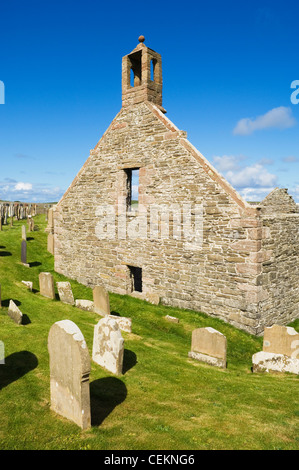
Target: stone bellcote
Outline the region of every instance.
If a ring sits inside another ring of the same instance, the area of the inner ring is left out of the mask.
[[[122,103],[123,107],[139,103],[143,101],[148,101],[154,103],[164,114],[166,111],[162,106],[162,64],[161,55],[144,45],[144,36],[140,36],[138,46],[129,54],[123,57],[122,62]]]

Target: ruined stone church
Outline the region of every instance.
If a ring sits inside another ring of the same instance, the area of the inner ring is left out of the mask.
[[[141,35],[138,46],[122,59],[122,107],[53,211],[52,235],[54,242],[55,270],[90,287],[101,284],[110,292],[131,295],[155,303],[200,311],[230,323],[253,334],[262,334],[265,327],[277,323],[284,325],[299,317],[299,216],[297,206],[285,189],[273,190],[259,205],[248,204],[187,139],[186,132],[180,130],[166,117],[162,102],[162,63],[160,55],[146,46]],[[189,221],[189,236],[193,233],[194,244],[184,235],[184,223]],[[197,226],[194,220],[201,221]],[[190,211],[186,217],[185,209]]]

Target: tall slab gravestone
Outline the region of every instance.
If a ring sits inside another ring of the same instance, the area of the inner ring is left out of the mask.
[[[50,330],[48,338],[48,348],[50,360],[50,381],[51,409],[58,414],[74,422],[83,429],[88,429],[91,425],[90,398],[89,373],[90,375],[90,358],[87,346],[82,333],[76,324],[69,320],[63,320],[53,324]]]
[[[48,272],[43,272],[39,274],[39,278],[40,294],[51,299],[55,299],[55,293],[54,280],[52,274]]]
[[[110,313],[110,308],[109,295],[105,288],[102,286],[95,286],[93,290],[94,311],[100,315],[104,316],[105,315],[109,315]]]
[[[94,327],[94,333],[92,357],[93,361],[114,374],[121,375],[123,368],[124,344],[124,340],[117,322],[108,316],[104,316]]]
[[[227,342],[226,338],[223,334],[211,327],[204,328],[198,328],[192,332],[192,337],[191,350],[188,355],[189,357],[197,360],[203,362],[205,362],[211,365],[223,368],[226,368],[226,362]]]

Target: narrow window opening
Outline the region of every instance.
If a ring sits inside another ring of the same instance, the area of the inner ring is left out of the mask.
[[[142,292],[142,268],[133,266],[128,266],[130,272],[131,288],[131,292],[135,292],[134,291],[138,292]]]
[[[133,70],[131,67],[130,72],[130,83],[131,87],[134,87],[134,83],[135,75]]]
[[[155,69],[156,61],[157,60],[153,59],[151,61],[151,68],[150,66],[151,72],[151,80],[154,81],[155,81]]]
[[[133,54],[129,55],[130,62],[130,85],[131,87],[135,87],[141,85],[141,77],[142,73],[141,62],[141,53],[140,51]]]
[[[127,178],[126,181],[126,203],[127,211],[138,210],[139,196],[139,168],[135,169],[127,169],[125,170]]]

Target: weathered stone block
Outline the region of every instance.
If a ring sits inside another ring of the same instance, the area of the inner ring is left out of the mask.
[[[287,356],[287,355],[268,352],[264,351],[260,351],[252,356],[253,372],[286,372],[293,373],[299,375],[299,359]]]
[[[50,360],[50,379],[51,409],[57,413],[74,422],[83,429],[91,427],[90,398],[89,384],[90,364],[90,359],[88,349],[82,333],[76,324],[69,320],[64,320],[55,323],[50,330],[48,338],[48,348]]]
[[[81,299],[76,299],[75,301],[75,305],[76,307],[86,311],[93,312],[94,310],[94,302],[89,300]]]

